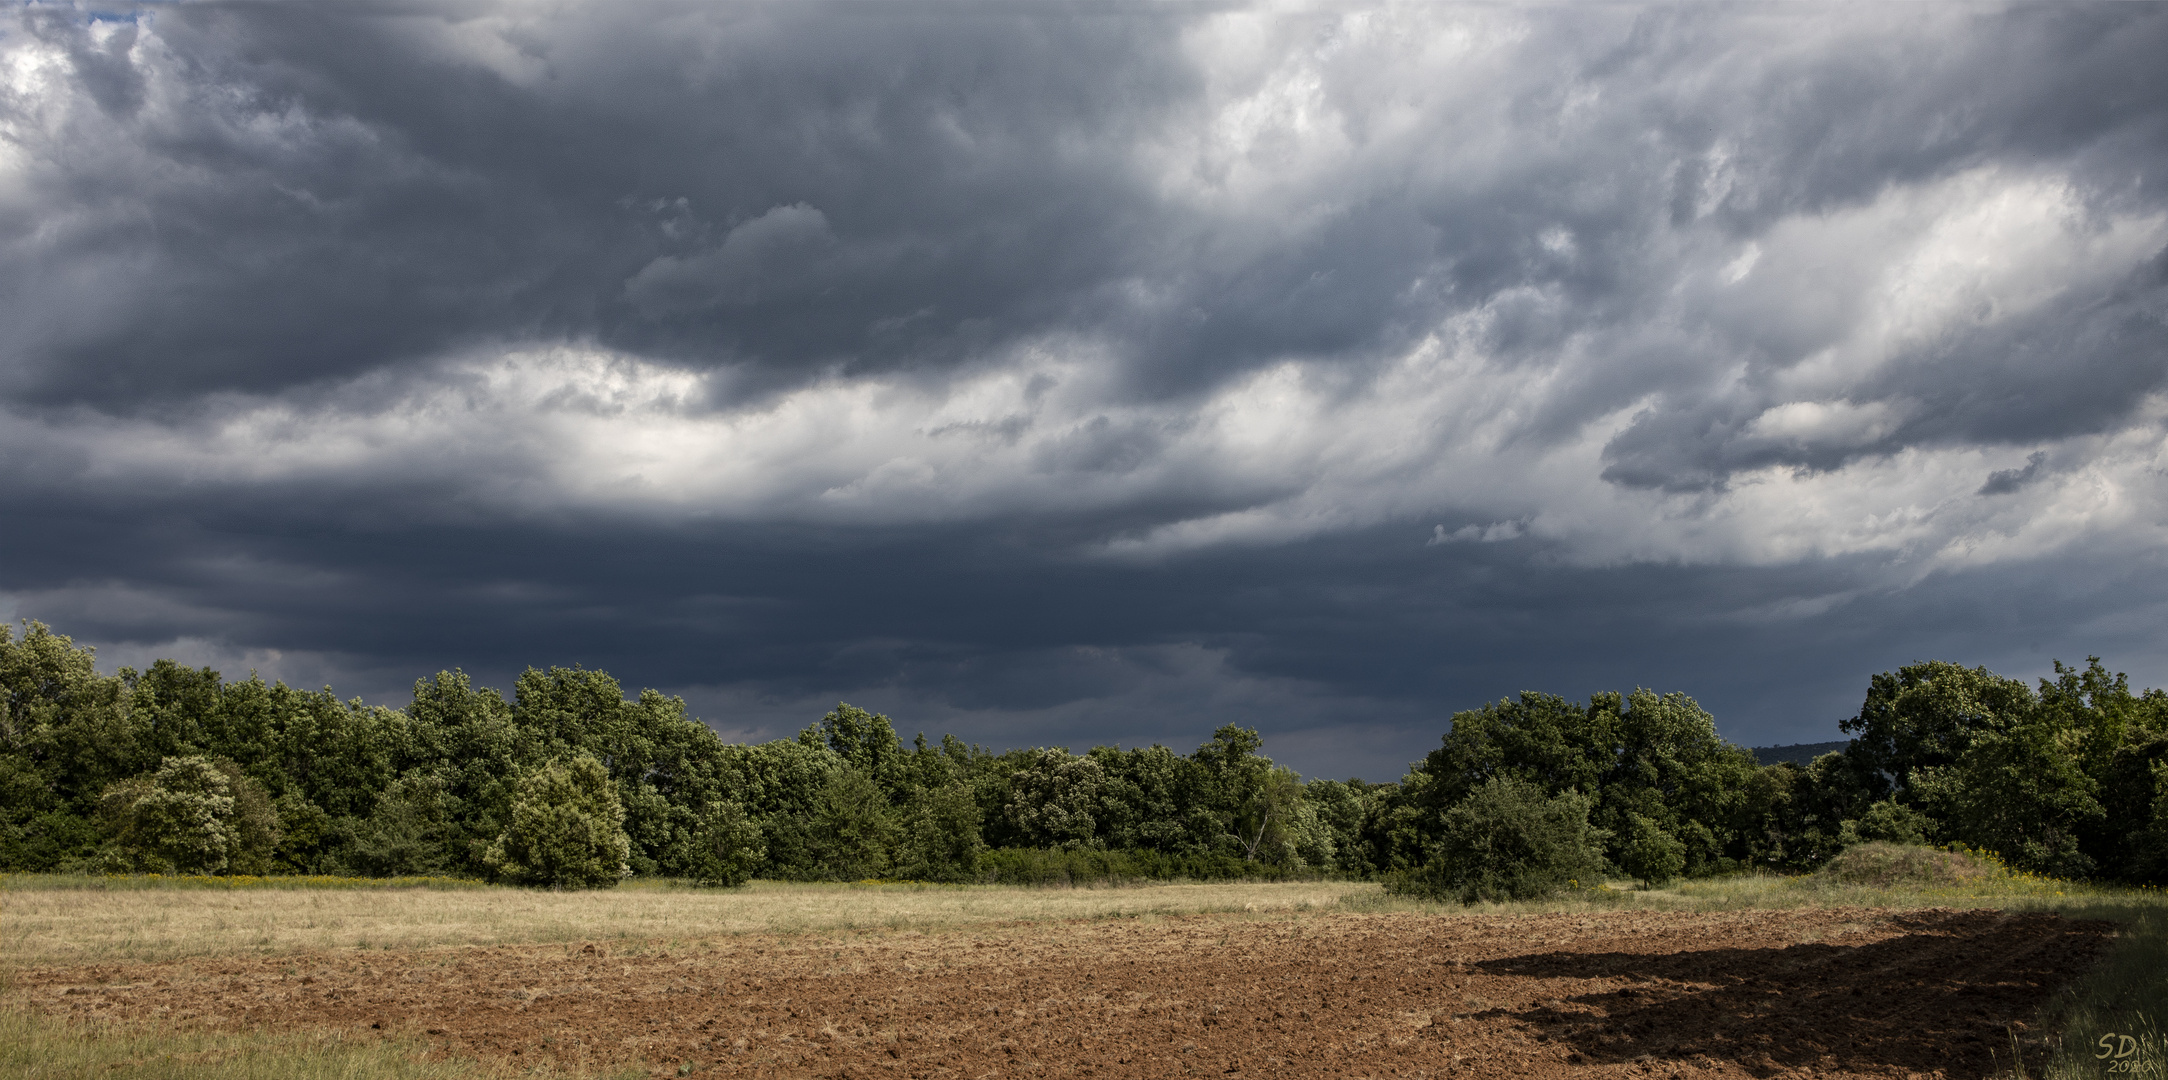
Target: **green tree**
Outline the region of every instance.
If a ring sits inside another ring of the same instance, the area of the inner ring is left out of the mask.
[[[265,789],[230,762],[193,755],[167,758],[155,772],[110,785],[103,795],[100,817],[108,840],[104,862],[115,869],[200,874],[266,874],[278,836],[275,814]]]
[[[1423,866],[1388,878],[1388,891],[1465,903],[1537,899],[1569,887],[1574,882],[1593,883],[1604,874],[1603,833],[1589,824],[1590,798],[1575,791],[1549,797],[1533,782],[1509,776],[1490,778],[1443,814],[1434,848]]]
[[[800,735],[800,741],[824,744],[846,763],[872,779],[893,797],[905,781],[905,754],[900,739],[888,717],[872,713],[847,703],[839,703],[837,707]]]
[[[96,820],[100,796],[107,786],[156,766],[157,758],[143,754],[127,715],[124,680],[98,675],[93,652],[35,621],[26,621],[23,636],[16,640],[11,626],[0,624],[0,869],[52,870],[89,857],[100,841]]]
[[[2055,678],[2039,682],[2040,711],[2050,716],[2085,773],[2099,785],[2095,794],[2103,813],[2074,821],[2080,849],[2104,876],[2145,884],[2168,884],[2168,848],[2159,847],[2168,838],[2152,823],[2168,813],[2168,806],[2161,803],[2156,777],[2168,771],[2168,693],[2155,689],[2133,694],[2125,675],[2108,673],[2097,657],[2090,657],[2083,670],[2055,662]]]
[[[1304,788],[1304,801],[1311,808],[1319,827],[1328,836],[1333,854],[1332,868],[1354,877],[1369,877],[1377,868],[1369,857],[1363,831],[1374,797],[1370,794],[1376,786],[1355,778],[1345,781],[1320,779],[1308,782]]]
[[[697,885],[731,887],[742,885],[754,876],[767,858],[761,829],[737,802],[722,801],[708,805],[693,836],[693,852],[686,873]]]
[[[1765,841],[1762,831],[1772,793],[1749,752],[1720,738],[1712,717],[1687,695],[1638,689],[1631,694],[1597,693],[1583,706],[1552,695],[1533,693],[1454,715],[1442,745],[1417,770],[1390,801],[1385,844],[1401,853],[1377,861],[1404,860],[1412,841],[1427,849],[1445,820],[1439,815],[1494,779],[1507,778],[1532,785],[1552,796],[1578,791],[1591,798],[1591,823],[1612,840],[1607,856],[1621,864],[1638,858],[1623,847],[1640,839],[1656,845],[1643,855],[1678,844],[1685,874],[1708,874],[1747,865]],[[1651,825],[1636,825],[1636,815]]]
[[[1184,802],[1194,764],[1164,745],[1125,750],[1113,747],[1094,747],[1087,755],[1100,766],[1102,777],[1097,804],[1091,809],[1100,840],[1107,848],[1177,853],[1191,846],[1184,822]]]
[[[2099,783],[2083,771],[2078,750],[2083,735],[2057,722],[2057,715],[2035,711],[1995,728],[1975,733],[1958,759],[1951,764],[1915,767],[1910,775],[1912,795],[1960,841],[1994,851],[2019,868],[2056,876],[2085,877],[2095,869],[2093,861],[2078,845],[2079,830],[2105,816],[2098,798]]]
[[[1934,839],[1937,831],[1935,820],[1892,800],[1886,799],[1870,804],[1858,819],[1846,819],[1840,823],[1840,840],[1846,847],[1858,843],[1880,842],[1907,845],[1923,845]]]
[[[1615,848],[1618,852],[1617,865],[1626,872],[1650,886],[1663,886],[1677,878],[1686,865],[1687,847],[1656,820],[1638,813],[1629,812]]]
[[[487,850],[483,861],[495,876],[515,883],[563,888],[600,888],[613,886],[629,874],[630,843],[623,829],[624,815],[615,787],[603,765],[592,757],[583,755],[547,764],[522,776],[517,784],[507,828]]]
[[[871,775],[846,764],[832,772],[820,790],[809,815],[804,820],[806,835],[805,845],[812,855],[811,876],[821,879],[846,881],[879,878],[889,873],[898,824],[886,794]]]
[[[1069,850],[1093,846],[1098,827],[1093,815],[1105,777],[1100,763],[1089,756],[1076,756],[1061,748],[1046,748],[1034,752],[1028,765],[1011,776],[1011,800],[1007,814],[1030,846]]]
[[[2035,708],[2034,694],[2022,681],[1998,676],[1983,667],[1969,668],[1942,661],[1927,661],[1871,677],[1868,692],[1858,715],[1840,723],[1840,729],[1854,737],[1846,751],[1874,799],[1893,797],[1909,806],[1915,803],[1914,774],[1919,770],[1954,765],[1979,737],[2008,728]]]
[[[376,876],[429,875],[446,873],[456,853],[452,842],[455,802],[440,775],[416,768],[400,778],[383,791],[370,818],[356,831],[352,846],[355,869]]]
[[[985,846],[981,837],[981,811],[970,787],[959,780],[945,785],[919,789],[903,810],[893,869],[898,876],[914,880],[962,882],[975,879]]]

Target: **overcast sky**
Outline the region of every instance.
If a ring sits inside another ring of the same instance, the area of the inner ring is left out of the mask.
[[[790,735],[841,699],[991,746],[1196,743],[1227,721],[1262,729],[1267,753],[1307,773],[1389,780],[1436,743],[1451,713],[1520,691],[1685,690],[1744,744],[1832,740],[1875,672],[1933,657],[2030,677],[2094,653],[2144,686],[2168,681],[2168,9],[2160,5],[1415,6],[1302,13],[1208,4],[599,4],[16,7],[0,31],[0,617],[39,619],[96,647],[107,670],[161,656],[402,704],[415,677],[458,666],[499,687],[526,665],[581,664],[677,694],[730,739]]]

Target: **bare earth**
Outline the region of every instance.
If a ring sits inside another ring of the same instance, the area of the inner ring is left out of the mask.
[[[1203,915],[823,936],[740,936],[653,948],[572,944],[371,952],[362,950],[17,971],[16,1000],[65,1017],[157,1018],[216,1027],[346,1026],[420,1037],[440,1053],[536,1064],[644,1063],[665,1076],[692,1061],[695,1075],[778,1077],[1239,1076],[1685,1078],[1797,1075],[1981,1078],[2009,1065],[2009,1044],[2052,990],[2088,966],[2104,945],[2110,925],[1990,911],[1837,909],[1722,913],[1609,912],[1532,915]]]

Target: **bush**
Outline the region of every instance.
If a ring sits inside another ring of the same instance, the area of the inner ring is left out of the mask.
[[[1147,879],[1151,876],[1131,852],[1094,849],[999,848],[984,853],[979,860],[980,878],[983,883],[1042,886],[1062,886],[1096,884],[1116,884]]]
[[[231,762],[200,756],[167,757],[158,770],[107,786],[98,813],[107,841],[97,860],[107,870],[215,874],[260,874],[269,872],[271,855],[279,840],[276,814],[266,790]]]
[[[448,872],[452,813],[440,779],[417,771],[395,781],[379,796],[373,815],[355,832],[351,855],[355,868],[376,877],[429,876]]]
[[[1839,840],[1848,846],[1868,842],[1921,846],[1933,839],[1936,829],[1933,819],[1891,800],[1874,802],[1857,820],[1848,819],[1841,822]]]
[[[845,765],[832,770],[801,812],[770,818],[765,838],[770,870],[777,877],[790,880],[859,881],[887,876],[898,830],[897,814],[875,779],[855,767]]]
[[[731,800],[710,805],[695,836],[689,869],[696,885],[735,887],[747,882],[767,856],[760,826],[748,816],[741,805]]]
[[[901,878],[928,881],[960,882],[975,879],[985,847],[980,830],[982,814],[969,787],[959,783],[919,791],[908,808],[896,854],[894,873]]]
[[[1675,880],[1686,865],[1686,845],[1655,821],[1641,814],[1630,812],[1627,817],[1627,825],[1621,846],[1620,868],[1649,886],[1661,886]]]
[[[1491,778],[1444,813],[1439,839],[1423,866],[1387,878],[1387,891],[1434,900],[1449,899],[1464,903],[1537,899],[1563,890],[1576,881],[1592,882],[1601,878],[1606,866],[1601,847],[1608,834],[1587,823],[1591,799],[1574,791],[1547,799],[1540,787],[1510,777]]]
[[[603,766],[593,758],[583,755],[545,766],[519,779],[510,813],[511,825],[486,851],[483,863],[499,878],[517,883],[562,888],[610,888],[629,875],[630,841],[623,828],[625,814],[613,784]]]

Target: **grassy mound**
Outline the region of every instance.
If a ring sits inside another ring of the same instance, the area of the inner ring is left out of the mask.
[[[1869,842],[1848,847],[1814,875],[1830,882],[1885,888],[1895,886],[1925,886],[1978,883],[1998,875],[2000,868],[1988,859],[1960,852],[1915,845]]]

